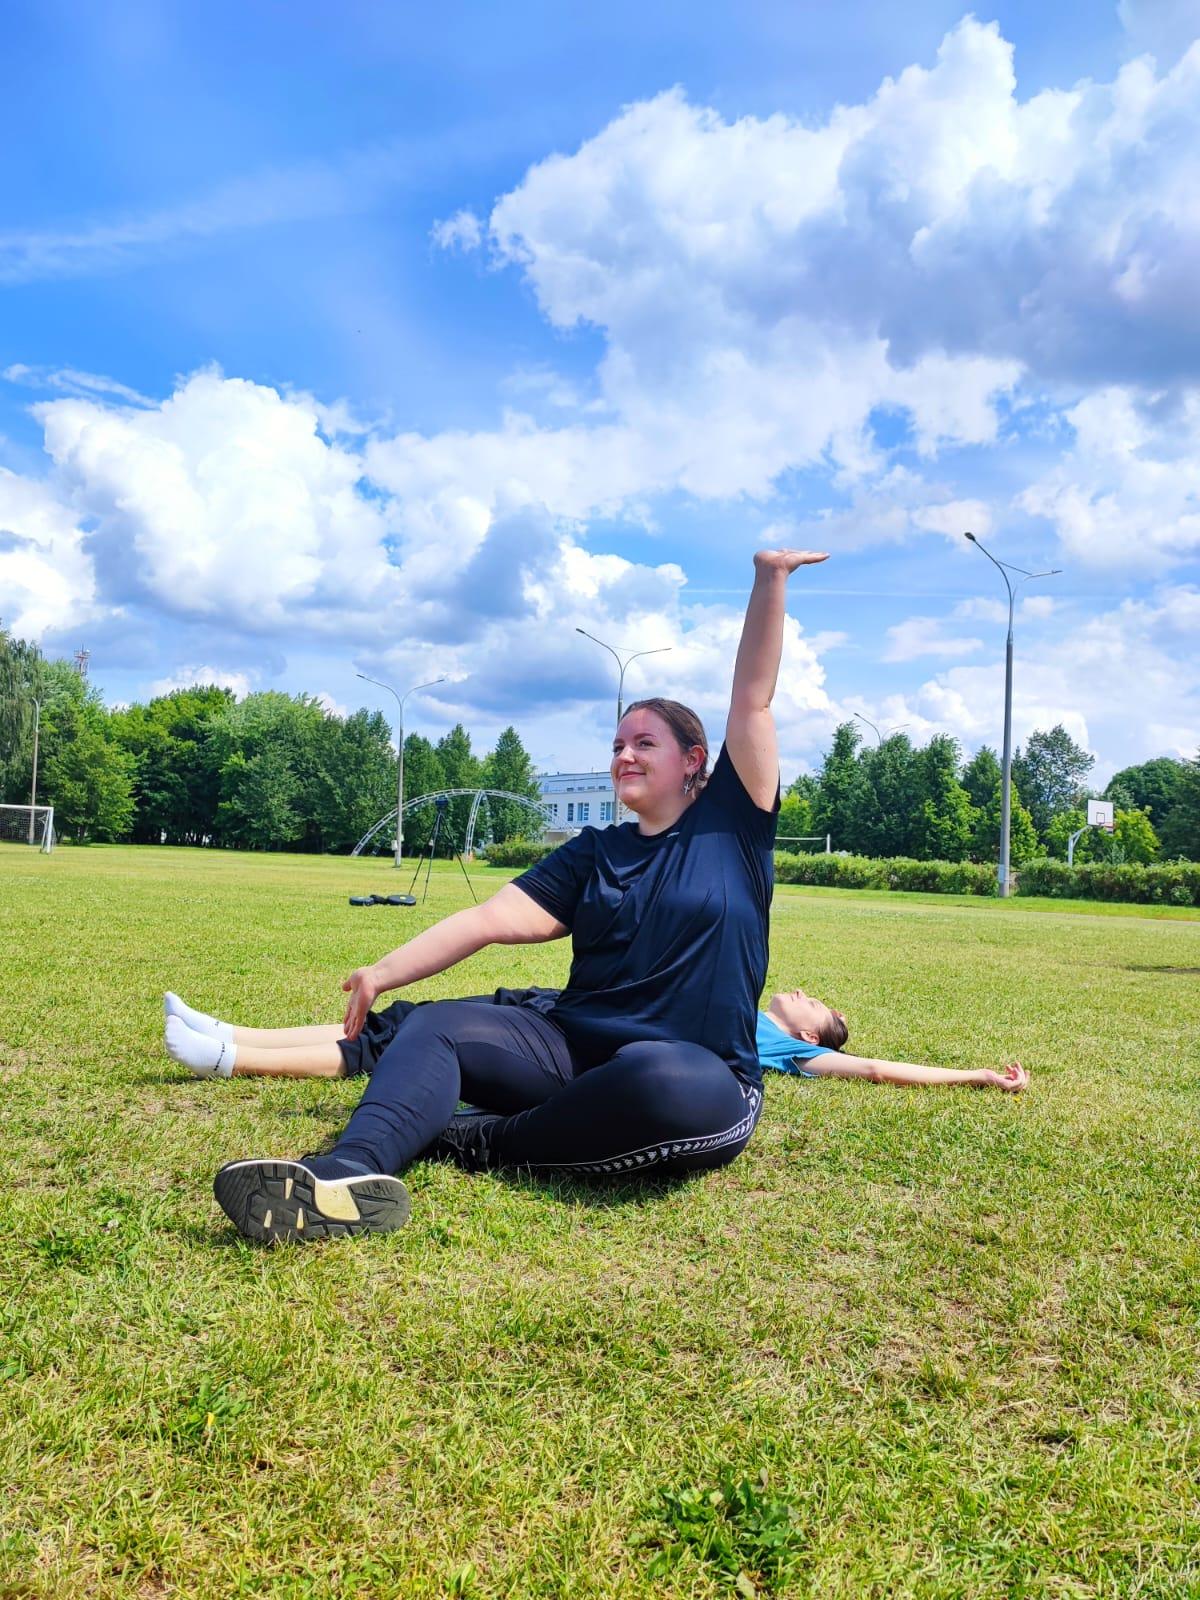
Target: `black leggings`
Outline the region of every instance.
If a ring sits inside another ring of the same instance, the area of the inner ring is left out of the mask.
[[[761,1090],[740,1081],[720,1057],[693,1042],[657,1041],[628,1044],[600,1065],[584,1065],[556,1023],[529,1007],[452,1000],[415,1006],[377,1062],[367,1090],[333,1151],[382,1172],[397,1173],[436,1143],[462,1099],[500,1115],[474,1119],[472,1165],[600,1175],[646,1170],[673,1175],[728,1164],[748,1143],[761,1109]]]

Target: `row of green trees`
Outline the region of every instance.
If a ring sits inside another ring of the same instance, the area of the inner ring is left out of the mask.
[[[834,848],[867,857],[989,862],[998,858],[1002,800],[1002,770],[995,751],[985,745],[964,765],[956,740],[941,734],[919,749],[902,733],[866,746],[855,723],[840,724],[819,775],[797,777],[782,801],[780,836],[829,835]],[[1095,759],[1060,726],[1036,733],[1014,755],[1009,847],[1014,865],[1045,855],[1066,859],[1070,835],[1084,828],[1075,848],[1075,861],[1148,863],[1165,858],[1200,859],[1200,756],[1189,762],[1161,758],[1117,772],[1101,796],[1114,802],[1115,833],[1086,827],[1087,779]]]
[[[314,698],[264,691],[236,701],[230,691],[212,686],[179,690],[144,703],[110,710],[68,663],[43,659],[35,648],[0,632],[0,800],[24,804],[31,794],[35,700],[40,702],[38,798],[53,805],[59,837],[81,842],[111,840],[318,852],[346,852],[396,803],[396,759],[385,716],[363,709],[344,717],[330,714]],[[459,724],[435,744],[416,733],[405,739],[405,798],[444,788],[497,788],[536,799],[538,790],[531,760],[511,726],[483,758],[473,754],[468,732]],[[484,819],[491,837],[502,839],[529,828],[529,814],[518,805],[495,801]],[[448,810],[443,837],[447,851],[464,840],[469,800],[458,800]],[[426,845],[434,816],[431,806],[406,819],[405,845],[414,851]],[[392,831],[383,829],[378,847],[390,849]]]
[[[266,691],[236,702],[229,691],[211,686],[184,690],[110,711],[67,662],[44,659],[35,648],[0,631],[0,800],[20,803],[29,798],[34,698],[42,702],[38,797],[53,804],[61,837],[328,852],[346,852],[395,804],[396,762],[385,717],[363,709],[344,717],[330,714],[313,698]],[[873,858],[993,862],[997,859],[1001,808],[1001,763],[986,745],[964,764],[957,742],[941,734],[919,749],[902,732],[865,746],[856,723],[841,724],[818,775],[796,778],[783,801],[780,835],[831,835],[834,848]],[[1086,828],[1076,847],[1075,861],[1148,863],[1173,858],[1200,860],[1200,757],[1190,762],[1163,757],[1118,772],[1103,793],[1116,804],[1115,833]],[[1034,733],[1015,757],[1010,851],[1015,865],[1041,855],[1065,858],[1070,834],[1083,827],[1092,757],[1060,727]],[[415,733],[405,739],[405,797],[444,789],[497,788],[537,799],[533,764],[512,726],[482,758],[460,723],[435,743]],[[519,806],[493,801],[486,833],[496,841],[531,832],[530,812]],[[470,801],[452,802],[443,836],[445,848],[463,844]],[[406,848],[424,848],[432,822],[432,807],[405,820]],[[384,829],[378,847],[390,848],[390,830]]]

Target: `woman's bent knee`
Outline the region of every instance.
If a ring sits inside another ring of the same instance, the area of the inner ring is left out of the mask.
[[[632,1116],[645,1118],[656,1126],[678,1126],[681,1133],[690,1133],[740,1119],[746,1103],[738,1080],[725,1062],[702,1046],[666,1041],[649,1041],[623,1047],[603,1069],[613,1073],[614,1085]]]

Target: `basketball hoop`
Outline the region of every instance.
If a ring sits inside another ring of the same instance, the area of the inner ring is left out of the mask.
[[[1087,821],[1089,826],[1103,827],[1110,835],[1115,831],[1114,812],[1114,803],[1102,800],[1088,800],[1087,805]]]
[[[1087,827],[1101,827],[1110,834],[1115,832],[1114,809],[1114,802],[1089,799],[1087,803]],[[1086,830],[1086,826],[1075,831],[1069,838],[1067,860],[1069,866],[1073,865],[1074,848]]]

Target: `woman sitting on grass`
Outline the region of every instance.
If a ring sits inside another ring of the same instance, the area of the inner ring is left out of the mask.
[[[377,963],[351,973],[342,1036],[357,1042],[377,996],[438,974],[490,944],[536,943],[572,935],[573,957],[568,984],[546,1005],[443,1001],[415,1007],[379,1055],[361,1102],[331,1152],[297,1160],[253,1159],[227,1163],[213,1180],[216,1198],[241,1233],[264,1243],[397,1228],[407,1219],[410,1202],[397,1174],[422,1154],[451,1159],[469,1170],[510,1167],[573,1175],[681,1174],[725,1165],[746,1148],[763,1106],[754,1008],[765,977],[779,787],[776,733],[770,709],[781,655],[787,578],[797,567],[827,559],[822,553],[759,551],[736,663],[724,746],[709,776],[707,739],[694,713],[672,701],[650,700],[631,705],[615,733],[611,770],[618,797],[638,823],[581,832],[487,901],[444,919]],[[460,1098],[485,1109],[455,1116]],[[304,1044],[337,1047],[327,1031]]]

